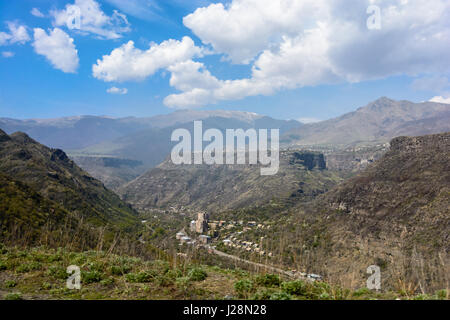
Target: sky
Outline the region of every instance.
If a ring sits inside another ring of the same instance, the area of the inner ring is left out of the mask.
[[[280,119],[294,119],[310,122],[336,117],[384,96],[417,102],[428,101],[450,103],[450,0],[230,0],[224,1],[184,0],[0,0],[0,117],[24,118],[51,118],[79,115],[105,115],[115,117],[136,116],[141,117],[168,113],[181,109],[219,109],[255,112]]]

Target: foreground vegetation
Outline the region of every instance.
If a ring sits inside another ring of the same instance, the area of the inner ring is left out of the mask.
[[[325,282],[309,282],[300,280],[286,281],[274,274],[252,274],[239,269],[225,269],[197,264],[191,261],[176,259],[169,261],[157,260],[145,261],[139,258],[112,254],[102,251],[72,252],[63,248],[51,249],[40,247],[25,249],[14,247],[6,247],[0,244],[0,299],[7,299],[138,299],[290,299],[448,299],[448,294],[445,290],[439,291],[432,295],[409,296],[401,293],[378,293],[363,289],[353,291],[329,285]],[[67,275],[66,268],[70,265],[78,265],[81,270],[81,290],[73,290],[66,288]]]

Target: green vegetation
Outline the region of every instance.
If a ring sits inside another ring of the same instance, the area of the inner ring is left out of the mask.
[[[100,251],[73,252],[63,249],[51,249],[40,247],[25,249],[1,246],[3,252],[0,257],[8,267],[0,272],[0,299],[136,299],[222,299],[231,297],[237,299],[283,300],[290,299],[334,300],[351,299],[448,299],[448,292],[443,289],[431,295],[404,295],[395,292],[379,293],[363,288],[354,292],[324,282],[300,280],[288,281],[275,274],[252,274],[239,269],[226,269],[186,263],[171,264],[169,261],[155,260],[146,261],[135,257],[115,255]],[[71,290],[66,288],[67,273],[66,267],[77,263],[81,270],[81,290]]]

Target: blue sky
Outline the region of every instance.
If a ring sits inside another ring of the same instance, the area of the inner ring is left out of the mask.
[[[184,108],[220,109],[250,111],[282,119],[327,119],[356,109],[382,96],[419,102],[432,99],[449,103],[450,37],[448,1],[432,0],[406,4],[402,1],[371,1],[380,4],[381,30],[371,30],[366,26],[368,1],[360,1],[349,10],[349,1],[336,1],[335,7],[324,1],[285,1],[290,7],[277,6],[278,1],[252,0],[213,1],[87,0],[68,1],[30,0],[13,1],[0,0],[0,117],[25,118],[48,118],[77,115],[150,116]],[[73,4],[81,8],[81,26],[71,29],[64,20]],[[440,11],[424,10],[426,6],[434,7]]]

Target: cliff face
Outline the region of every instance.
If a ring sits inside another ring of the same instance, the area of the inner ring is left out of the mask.
[[[17,132],[8,136],[4,132],[0,132],[0,173],[12,181],[17,181],[25,185],[34,192],[50,202],[54,202],[69,212],[74,212],[81,215],[86,220],[96,225],[117,224],[124,228],[133,228],[140,225],[137,216],[137,212],[131,209],[129,205],[120,200],[118,196],[104,187],[102,183],[89,175],[75,164],[62,150],[49,148],[32,139],[24,133]]]
[[[220,211],[266,204],[273,199],[288,199],[293,200],[300,198],[309,200],[313,197],[330,189],[342,180],[339,175],[326,169],[323,154],[295,151],[280,152],[280,165],[279,172],[272,176],[260,176],[260,165],[174,165],[169,159],[126,185],[118,190],[124,200],[128,201],[137,208],[142,209],[173,207],[186,207],[191,209]]]
[[[326,165],[324,155],[320,153],[297,152],[294,152],[291,157],[289,161],[290,164],[301,164],[307,168],[309,170],[317,169],[322,170],[326,169]]]
[[[450,145],[450,133],[445,133],[443,134],[429,135],[425,136],[411,137],[400,137],[394,138],[391,142],[391,148],[392,152],[407,153],[435,152],[448,152]]]
[[[381,267],[383,289],[403,290],[401,286],[411,286],[419,291],[431,291],[448,287],[450,235],[450,132],[428,136],[395,138],[391,142],[391,148],[385,155],[362,172],[320,196],[309,206],[301,204],[296,209],[292,217],[287,220],[285,228],[278,234],[273,234],[275,244],[281,236],[287,238],[286,242],[291,244],[290,253],[301,256],[309,270],[337,280],[348,286],[363,287],[367,278],[366,268],[373,264]]]

